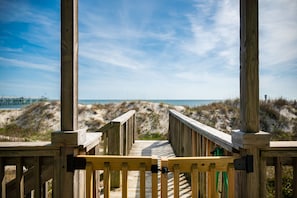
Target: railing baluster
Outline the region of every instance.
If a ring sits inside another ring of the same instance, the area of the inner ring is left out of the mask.
[[[24,182],[23,167],[22,158],[18,158],[16,164],[16,185],[17,183],[16,188],[16,197],[23,198],[24,198]]]
[[[42,188],[41,182],[41,178],[40,174],[41,176],[40,163],[40,157],[36,156],[35,158],[34,156],[35,169],[34,174],[35,178],[35,182],[34,195],[36,197],[41,197],[41,186]]]
[[[168,159],[162,159],[161,162],[161,167],[162,171],[161,178],[161,198],[167,198],[168,196],[168,171],[167,173],[168,167]]]
[[[174,198],[178,198],[179,196],[179,180],[180,172],[179,165],[177,164],[175,164],[173,168],[174,172]]]
[[[92,163],[87,163],[86,168],[86,197],[91,198],[93,197],[93,168]]]
[[[279,198],[281,197],[282,181],[282,167],[280,159],[280,157],[276,157],[274,158],[275,162],[274,161],[275,165],[275,197]]]
[[[234,192],[234,185],[235,187],[234,178],[234,173],[235,175],[234,168],[234,164],[228,164],[227,172],[228,174],[228,196],[226,197],[230,198],[234,198],[235,197]]]
[[[152,172],[152,198],[158,197],[158,173],[156,172]],[[158,166],[158,161],[157,157],[152,157],[152,166]]]
[[[146,164],[142,163],[140,165],[140,197],[143,198],[145,197],[145,188],[146,190],[145,181],[145,165]]]
[[[191,177],[191,185],[192,193],[192,197],[198,197],[198,169],[197,164],[192,164]]]
[[[109,198],[110,196],[110,166],[108,162],[105,162],[104,165],[104,176],[103,174],[104,180],[104,198]]]
[[[215,164],[213,163],[210,164],[209,180],[209,196],[207,196],[213,198],[217,197],[216,194],[217,194],[216,191],[216,179],[215,175],[216,173],[215,168]]]
[[[5,170],[4,159],[0,157],[0,180],[1,184],[0,189],[0,193],[1,197],[6,197],[6,190],[5,175]]]
[[[128,196],[128,165],[127,163],[123,163],[122,166],[122,196],[123,198],[127,198]]]
[[[293,158],[293,197],[297,197],[297,158],[295,158],[297,157]]]

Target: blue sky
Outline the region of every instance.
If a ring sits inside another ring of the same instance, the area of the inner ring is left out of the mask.
[[[106,0],[79,0],[79,98],[102,99],[225,99],[239,97],[239,0]],[[60,95],[60,0],[1,0],[0,7],[0,96],[15,96],[36,97],[45,96],[52,99],[58,99]],[[266,93],[271,98],[283,97],[297,100],[297,0],[260,0],[259,20],[260,24],[260,95],[262,99]]]

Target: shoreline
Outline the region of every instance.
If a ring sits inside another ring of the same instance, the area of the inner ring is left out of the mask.
[[[100,104],[103,105],[120,103],[127,102],[150,102],[159,104],[163,104],[177,106],[182,106],[193,107],[200,106],[222,101],[223,100],[211,99],[163,99],[165,100],[159,99],[150,99],[152,100],[143,99],[137,100],[139,99],[129,99],[125,100],[119,99],[82,99],[78,100],[78,105],[96,105]],[[32,104],[28,104],[20,105],[21,104],[13,105],[0,105],[0,110],[16,110],[24,108],[35,103],[30,103]],[[59,102],[59,100],[47,100],[47,102]]]

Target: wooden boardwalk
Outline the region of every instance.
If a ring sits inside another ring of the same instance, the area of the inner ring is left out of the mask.
[[[171,157],[175,157],[174,153],[171,146],[168,141],[141,141],[139,140],[135,142],[129,155],[132,156],[156,156],[160,159],[164,157],[170,158]],[[139,197],[139,172],[135,171],[128,172],[128,197]],[[180,197],[185,197],[183,198],[191,197],[191,188],[189,184],[183,175],[180,175]],[[150,172],[146,172],[146,197],[151,197],[151,176]],[[173,174],[169,172],[168,177],[168,197],[173,197]],[[114,198],[121,197],[121,189],[119,188],[111,191],[110,197]],[[161,174],[160,172],[158,175],[159,184],[158,185],[158,197],[160,197],[160,190],[161,186],[160,182]],[[159,167],[160,169],[160,162]]]

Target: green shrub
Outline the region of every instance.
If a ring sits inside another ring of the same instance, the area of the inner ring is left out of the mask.
[[[157,132],[155,133],[151,133],[147,132],[147,133],[139,135],[139,139],[142,140],[167,140],[167,134],[162,134]]]

